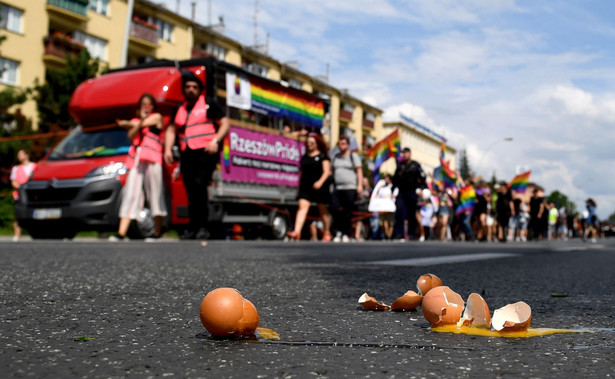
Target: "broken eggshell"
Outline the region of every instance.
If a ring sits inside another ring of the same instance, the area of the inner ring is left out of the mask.
[[[465,304],[461,296],[453,291],[447,286],[440,286],[430,289],[424,297],[421,305],[423,314],[433,327],[445,325],[455,325],[459,322]]]
[[[429,273],[427,274],[421,275],[417,281],[417,289],[419,290],[419,294],[424,296],[433,288],[443,285],[442,281],[434,274]]]
[[[366,293],[365,293],[359,298],[358,302],[366,309],[371,310],[389,310],[390,306],[387,305],[378,301],[374,298],[370,296]]]
[[[203,325],[211,334],[221,337],[249,335],[254,334],[260,320],[257,310],[251,302],[243,298],[240,292],[232,288],[218,288],[208,293],[202,301],[200,308],[200,317]]]
[[[486,328],[490,328],[491,320],[490,312],[486,301],[477,293],[473,293],[468,297],[465,310],[461,319],[458,324],[458,326],[466,326]]]
[[[492,328],[497,331],[513,332],[516,331],[524,331],[529,328],[532,318],[530,306],[524,302],[518,302],[504,306],[494,311],[491,323]]]
[[[421,304],[423,297],[414,291],[409,290],[405,294],[394,301],[391,305],[391,309],[398,311],[413,310],[417,308]]]

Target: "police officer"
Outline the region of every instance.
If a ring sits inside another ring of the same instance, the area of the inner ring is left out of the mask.
[[[173,118],[165,133],[165,144],[164,159],[167,164],[171,164],[173,160],[172,148],[178,137],[180,152],[180,168],[188,198],[188,211],[190,220],[189,229],[180,238],[185,239],[208,239],[210,234],[207,227],[208,221],[208,201],[207,188],[213,172],[218,161],[219,142],[224,139],[229,129],[229,123],[224,111],[218,103],[209,98],[206,99],[203,93],[203,83],[193,72],[185,70],[181,74],[185,101],[179,105]]]
[[[408,234],[410,239],[416,239],[417,219],[416,215],[417,209],[417,203],[423,188],[426,188],[426,176],[419,163],[411,159],[411,150],[407,147],[403,149],[401,161],[397,163],[397,167],[393,179],[394,186],[400,190],[396,200],[395,227],[394,235],[396,239],[404,239],[404,221],[408,220]]]

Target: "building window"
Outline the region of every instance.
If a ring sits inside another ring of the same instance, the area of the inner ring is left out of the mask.
[[[22,29],[23,11],[0,3],[0,28],[6,29],[13,32],[21,33]]]
[[[107,42],[101,39],[79,31],[75,31],[73,37],[74,40],[78,41],[86,47],[92,58],[97,58],[106,62],[107,58]]]
[[[157,26],[159,38],[163,40],[168,42],[172,42],[173,38],[173,25],[156,18],[150,16],[147,21]]]
[[[107,16],[108,14],[108,8],[109,0],[89,0],[89,4],[88,9],[100,14],[103,15]]]
[[[268,73],[268,68],[265,66],[258,63],[252,62],[243,62],[243,67],[250,72],[263,77],[266,77]]]
[[[365,119],[369,121],[374,122],[375,120],[375,115],[373,113],[367,112],[365,115]]]
[[[302,85],[300,81],[290,78],[288,78],[287,81],[290,88],[301,89],[302,89]]]
[[[5,58],[0,57],[0,82],[7,84],[13,85],[17,85],[18,72],[19,68],[19,62],[15,61]]]
[[[208,43],[207,46],[206,51],[215,57],[219,60],[225,60],[226,53],[226,49],[216,44],[212,43]]]
[[[343,103],[342,109],[347,112],[353,113],[354,111],[354,106],[351,104],[347,103]]]

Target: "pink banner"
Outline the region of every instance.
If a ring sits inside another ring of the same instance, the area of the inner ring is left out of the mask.
[[[300,160],[305,150],[304,143],[293,139],[271,134],[253,131],[232,125],[224,142],[221,154],[222,179],[226,181],[297,187],[299,178]]]

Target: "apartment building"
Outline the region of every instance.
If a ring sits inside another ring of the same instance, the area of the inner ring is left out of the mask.
[[[161,58],[182,60],[195,57],[212,56],[272,80],[319,95],[328,101],[329,107],[325,119],[326,135],[330,141],[335,143],[341,132],[355,137],[360,148],[367,146],[382,137],[382,111],[353,97],[345,91],[332,87],[324,78],[311,76],[301,71],[297,63],[283,63],[256,48],[245,46],[225,36],[222,25],[208,27],[196,23],[148,0],[135,0],[132,18],[128,20],[128,0],[0,0],[0,34],[8,36],[0,48],[0,64],[4,69],[0,77],[0,90],[8,86],[23,88],[32,86],[35,80],[44,81],[46,70],[63,67],[66,63],[66,56],[87,48],[92,56],[99,59],[110,68],[118,68],[125,64],[129,65],[142,63]],[[36,106],[32,100],[21,106],[22,113],[33,120],[35,129],[37,124]],[[126,51],[124,38],[127,20],[129,34]]]

